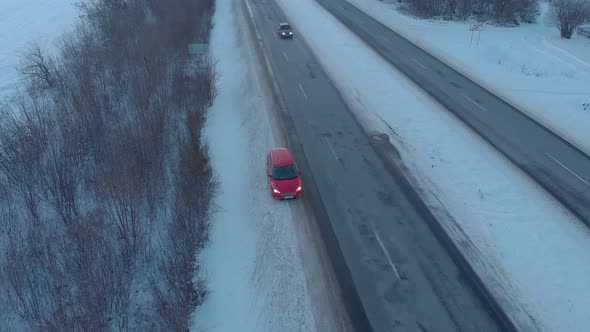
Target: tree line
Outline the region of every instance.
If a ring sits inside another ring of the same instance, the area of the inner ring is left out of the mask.
[[[534,22],[539,15],[539,4],[538,0],[406,0],[405,2],[408,6],[409,11],[416,16],[425,18],[440,17],[447,20],[464,20],[468,18],[473,17],[483,21],[492,21],[499,24],[509,24],[530,23]]]
[[[463,20],[474,18],[480,21],[487,21],[503,25],[518,25],[522,23],[535,23],[540,14],[540,5],[539,0],[403,0],[405,10],[411,14],[421,18],[441,18],[445,20]],[[559,30],[562,38],[570,39],[579,26],[590,22],[590,0],[552,0],[550,4],[551,8],[551,18]]]

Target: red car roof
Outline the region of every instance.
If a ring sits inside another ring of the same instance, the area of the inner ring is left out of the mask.
[[[294,161],[292,156],[290,152],[287,148],[279,148],[271,150],[271,154],[272,162],[274,166],[289,166],[294,165]]]

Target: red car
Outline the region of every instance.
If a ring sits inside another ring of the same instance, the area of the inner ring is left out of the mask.
[[[272,150],[267,157],[267,175],[269,179],[271,193],[274,198],[282,200],[285,199],[292,199],[300,197],[303,191],[302,182],[300,176],[301,172],[297,168],[296,164],[289,150],[285,148],[278,148]]]

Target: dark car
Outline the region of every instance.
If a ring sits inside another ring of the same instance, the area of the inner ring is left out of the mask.
[[[289,199],[295,199],[301,196],[303,189],[300,175],[301,173],[298,169],[292,155],[288,149],[284,148],[278,148],[272,150],[267,157],[267,175],[269,180],[270,190],[273,197],[280,200]]]
[[[287,23],[280,23],[278,32],[280,38],[293,38],[293,32],[291,26]]]

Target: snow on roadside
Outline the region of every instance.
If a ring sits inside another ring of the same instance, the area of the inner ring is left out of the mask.
[[[541,15],[536,24],[524,24],[518,27],[501,27],[490,25],[481,33],[479,45],[471,44],[471,33],[469,29],[469,23],[421,20],[409,17],[399,12],[399,4],[388,4],[375,0],[346,0],[358,8],[428,51],[528,114],[580,148],[590,154],[590,106],[583,107],[584,102],[590,104],[590,39],[576,35],[570,40],[560,39],[559,31],[551,21],[548,3],[541,2]]]
[[[265,169],[265,158],[270,149],[284,143],[273,127],[268,91],[263,88],[266,83],[260,75],[254,47],[250,41],[249,30],[239,10],[240,2],[233,0],[217,0],[211,43],[212,56],[217,60],[218,82],[218,94],[208,114],[204,136],[209,145],[212,164],[220,183],[220,194],[214,199],[218,209],[213,216],[210,243],[200,256],[203,274],[210,292],[202,306],[195,311],[192,320],[193,330],[216,331],[315,331],[316,327],[303,259],[300,254],[298,241],[295,224],[306,222],[300,201],[280,202],[272,199],[268,191]]]
[[[356,114],[367,128],[389,134],[412,174],[433,192],[484,254],[493,260],[518,291],[523,303],[545,329],[557,331],[585,331],[590,324],[587,309],[590,305],[590,264],[590,231],[507,160],[375,53],[313,0],[277,0],[293,25],[306,40]]]
[[[38,42],[43,49],[52,50],[57,37],[70,28],[78,17],[78,10],[74,5],[76,0],[1,0],[0,5],[0,98],[9,94],[13,91],[18,80],[16,68],[19,64],[20,56],[29,46],[31,42]]]

